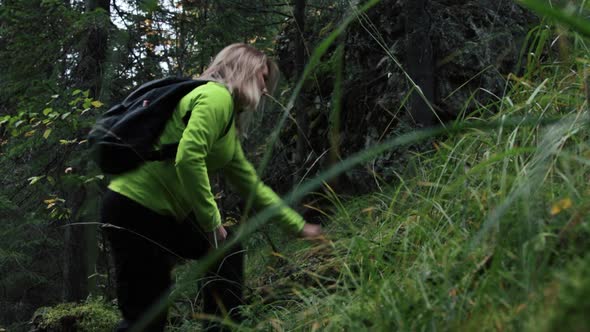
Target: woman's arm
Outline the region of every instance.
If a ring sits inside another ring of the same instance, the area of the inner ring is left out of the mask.
[[[246,159],[240,144],[236,139],[236,147],[233,159],[224,169],[224,175],[243,197],[247,200],[252,194],[254,207],[261,209],[277,205],[283,205],[273,219],[279,221],[281,226],[290,232],[305,235],[302,231],[306,228],[304,219],[296,212],[292,209],[284,205],[280,197],[260,180],[253,166]],[[310,230],[310,227],[306,227]]]

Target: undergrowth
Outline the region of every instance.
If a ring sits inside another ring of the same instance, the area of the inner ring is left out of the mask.
[[[588,312],[590,228],[588,215],[590,192],[588,188],[590,156],[588,125],[588,42],[575,33],[556,32],[546,24],[529,34],[527,71],[521,76],[511,74],[506,81],[506,93],[472,114],[463,115],[457,122],[481,123],[512,118],[539,118],[538,123],[469,131],[435,140],[429,152],[416,153],[411,159],[412,171],[399,170],[396,183],[383,184],[383,190],[367,196],[345,200],[329,190],[327,196],[335,208],[326,227],[327,241],[313,245],[297,242],[283,246],[280,253],[262,249],[250,254],[249,272],[252,304],[243,308],[248,320],[241,325],[242,330],[320,330],[324,331],[471,330],[590,331],[590,321],[584,315]],[[565,40],[559,55],[555,54],[551,38],[543,37],[550,31],[552,37]],[[540,119],[557,119],[549,126]],[[546,50],[543,55],[534,54],[535,50]]]

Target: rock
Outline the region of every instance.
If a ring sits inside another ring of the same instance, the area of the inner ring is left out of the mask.
[[[536,21],[536,17],[512,1],[476,0],[432,0],[427,2],[426,12],[429,16],[428,40],[423,41],[432,47],[434,68],[433,107],[436,111],[437,122],[453,119],[462,114],[469,114],[476,110],[477,103],[486,105],[504,93],[508,73],[520,73],[520,54],[528,31]],[[408,132],[419,126],[409,114],[404,103],[411,86],[401,66],[405,69],[409,47],[406,26],[405,10],[410,0],[383,0],[347,29],[344,44],[344,89],[342,93],[342,102],[340,142],[340,157],[344,158],[389,138]],[[306,134],[311,145],[309,162],[304,167],[315,166],[310,175],[331,165],[326,151],[330,150],[328,118],[332,107],[334,74],[333,69],[335,45],[324,57],[323,61],[305,87],[305,98],[312,101],[305,104],[311,126]],[[379,182],[392,180],[394,170],[407,167],[407,150],[424,151],[431,148],[431,142],[419,142],[413,146],[391,151],[366,164],[347,172],[348,190],[356,192],[373,191]],[[277,50],[281,70],[290,81],[294,82],[294,28],[289,24],[278,39]],[[323,12],[324,18],[311,17],[309,27],[305,35],[310,50],[326,35],[320,35],[317,22],[337,22],[346,11]],[[293,148],[294,136],[298,133],[292,124],[281,136],[283,146],[288,150]],[[496,111],[492,106],[487,111]]]

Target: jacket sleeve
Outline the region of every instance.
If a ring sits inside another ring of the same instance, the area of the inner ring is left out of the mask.
[[[246,199],[253,195],[253,203],[256,208],[261,209],[277,205],[282,205],[283,203],[280,197],[260,180],[252,164],[248,162],[246,158],[239,142],[236,142],[236,147],[234,156],[230,163],[224,167],[223,173],[233,187]],[[297,212],[285,205],[282,206],[273,218],[280,222],[280,226],[289,232],[298,233],[302,230],[305,223],[303,218]]]
[[[228,116],[231,112],[231,98],[230,94],[203,93],[190,100],[189,110],[191,111],[190,119],[180,139],[175,162],[177,175],[185,195],[191,199],[191,208],[198,222],[205,231],[210,231],[221,225],[221,217],[212,193],[205,161],[206,157],[228,121]]]

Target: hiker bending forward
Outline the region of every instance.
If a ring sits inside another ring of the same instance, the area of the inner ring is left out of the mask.
[[[125,331],[134,325],[152,305],[166,295],[171,285],[171,269],[178,256],[188,259],[203,258],[215,244],[221,244],[228,236],[227,230],[222,226],[219,212],[212,193],[208,175],[214,171],[221,170],[225,178],[245,199],[252,194],[256,208],[264,208],[283,203],[279,197],[260,181],[253,166],[247,161],[239,141],[234,120],[239,121],[238,113],[256,110],[262,96],[275,88],[278,77],[277,65],[260,51],[246,44],[232,44],[221,51],[200,78],[211,81],[194,89],[180,100],[159,141],[160,145],[179,142],[175,160],[146,162],[138,168],[114,177],[103,200],[102,222],[118,227],[104,227],[115,258],[118,302],[124,319],[115,331]],[[203,296],[205,314],[228,316],[237,321],[241,319],[236,307],[242,304],[243,270],[243,252],[237,244],[210,270],[200,292]],[[316,237],[321,231],[319,226],[306,223],[300,215],[284,205],[273,219],[289,231],[305,238]],[[151,318],[150,326],[143,331],[163,331],[166,321],[167,311]]]

